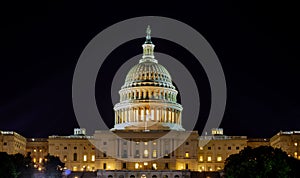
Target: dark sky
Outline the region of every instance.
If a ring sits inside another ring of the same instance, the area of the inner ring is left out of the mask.
[[[191,26],[200,32],[212,46],[221,61],[227,82],[228,96],[226,111],[221,125],[226,135],[247,135],[251,137],[269,137],[281,130],[300,130],[300,86],[299,82],[300,72],[300,37],[299,18],[300,12],[296,4],[288,3],[256,3],[252,1],[202,1],[198,4],[171,1],[166,5],[153,1],[140,1],[131,5],[126,1],[105,3],[101,1],[95,1],[76,3],[72,1],[54,1],[36,3],[6,4],[1,5],[1,26],[0,105],[0,130],[13,130],[27,137],[46,137],[53,134],[66,135],[73,134],[73,127],[78,127],[72,105],[72,78],[76,63],[82,51],[91,39],[103,30],[113,24],[132,17],[152,15],[170,17],[181,21]],[[107,120],[107,124],[112,128],[113,120],[112,102],[109,97],[112,77],[118,68],[128,59],[141,52],[141,45],[144,39],[136,39],[121,46],[111,53],[100,70],[97,82],[96,95],[99,109],[102,116]],[[199,64],[182,60],[183,64],[189,69],[197,82],[202,99],[199,121],[195,129],[201,130],[209,112],[210,96],[209,87],[205,73]],[[181,59],[193,57],[188,51],[169,41],[155,38],[156,51],[163,52]]]

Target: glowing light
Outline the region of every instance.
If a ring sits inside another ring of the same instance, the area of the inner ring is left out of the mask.
[[[84,154],[83,161],[87,161],[87,155],[85,155]]]
[[[92,154],[91,161],[95,161],[95,155],[93,155]]]
[[[189,158],[189,152],[185,152],[185,157],[188,158]]]
[[[217,161],[220,161],[218,162],[222,161],[222,157],[220,156],[218,156],[217,159]]]
[[[207,161],[211,161],[212,159],[211,155],[210,157],[209,155],[207,158]]]

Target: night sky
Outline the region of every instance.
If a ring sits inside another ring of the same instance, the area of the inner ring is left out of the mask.
[[[133,6],[127,1],[105,3],[101,1],[96,1],[76,3],[72,1],[44,1],[38,3],[6,4],[1,5],[1,27],[0,102],[0,130],[13,130],[27,137],[46,137],[53,134],[64,135],[69,135],[73,133],[73,128],[78,127],[72,105],[72,78],[75,67],[81,53],[90,40],[103,30],[111,25],[126,19],[139,16],[164,16],[179,20],[198,30],[206,39],[214,49],[222,64],[226,79],[228,94],[226,110],[221,126],[226,135],[246,135],[250,137],[269,137],[282,130],[300,130],[300,86],[299,82],[300,72],[300,37],[299,32],[300,12],[296,4],[288,3],[255,3],[251,1],[202,1],[198,4],[171,1],[166,5],[153,1],[140,1]],[[113,127],[113,106],[110,96],[111,81],[116,71],[125,61],[142,52],[141,45],[145,40],[141,38],[125,43],[112,52],[106,60],[99,72],[96,86],[96,97],[99,110],[109,127]],[[210,98],[209,85],[204,71],[196,60],[183,60],[194,56],[178,45],[167,40],[152,39],[156,46],[156,51],[165,53],[177,58],[190,70],[196,81],[200,92],[201,102],[199,121],[195,129],[201,130],[209,112]]]

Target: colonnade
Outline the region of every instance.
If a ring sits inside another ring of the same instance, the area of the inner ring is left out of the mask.
[[[176,95],[177,97],[177,91],[172,89],[168,90],[164,89],[159,90],[155,89],[144,88],[146,89],[140,88],[142,89],[138,89],[132,90],[133,89],[127,90],[121,90],[120,93],[120,101],[135,100],[148,99],[152,99],[167,100],[173,102],[177,102]]]
[[[160,107],[146,108],[148,107],[129,107],[131,108],[126,108],[120,109],[115,111],[115,124],[118,124],[130,122],[142,122],[147,121],[160,122],[169,123],[180,124],[181,126],[181,111],[177,109],[172,108]]]

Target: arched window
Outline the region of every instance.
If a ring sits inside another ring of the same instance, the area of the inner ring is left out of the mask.
[[[168,175],[164,175],[163,178],[168,178]]]
[[[174,178],[179,178],[179,175],[175,175]]]
[[[152,178],[157,178],[157,176],[155,175],[153,175]]]
[[[109,175],[108,178],[113,178],[113,176],[111,175]]]
[[[135,176],[133,175],[131,175],[130,178],[135,178]]]

